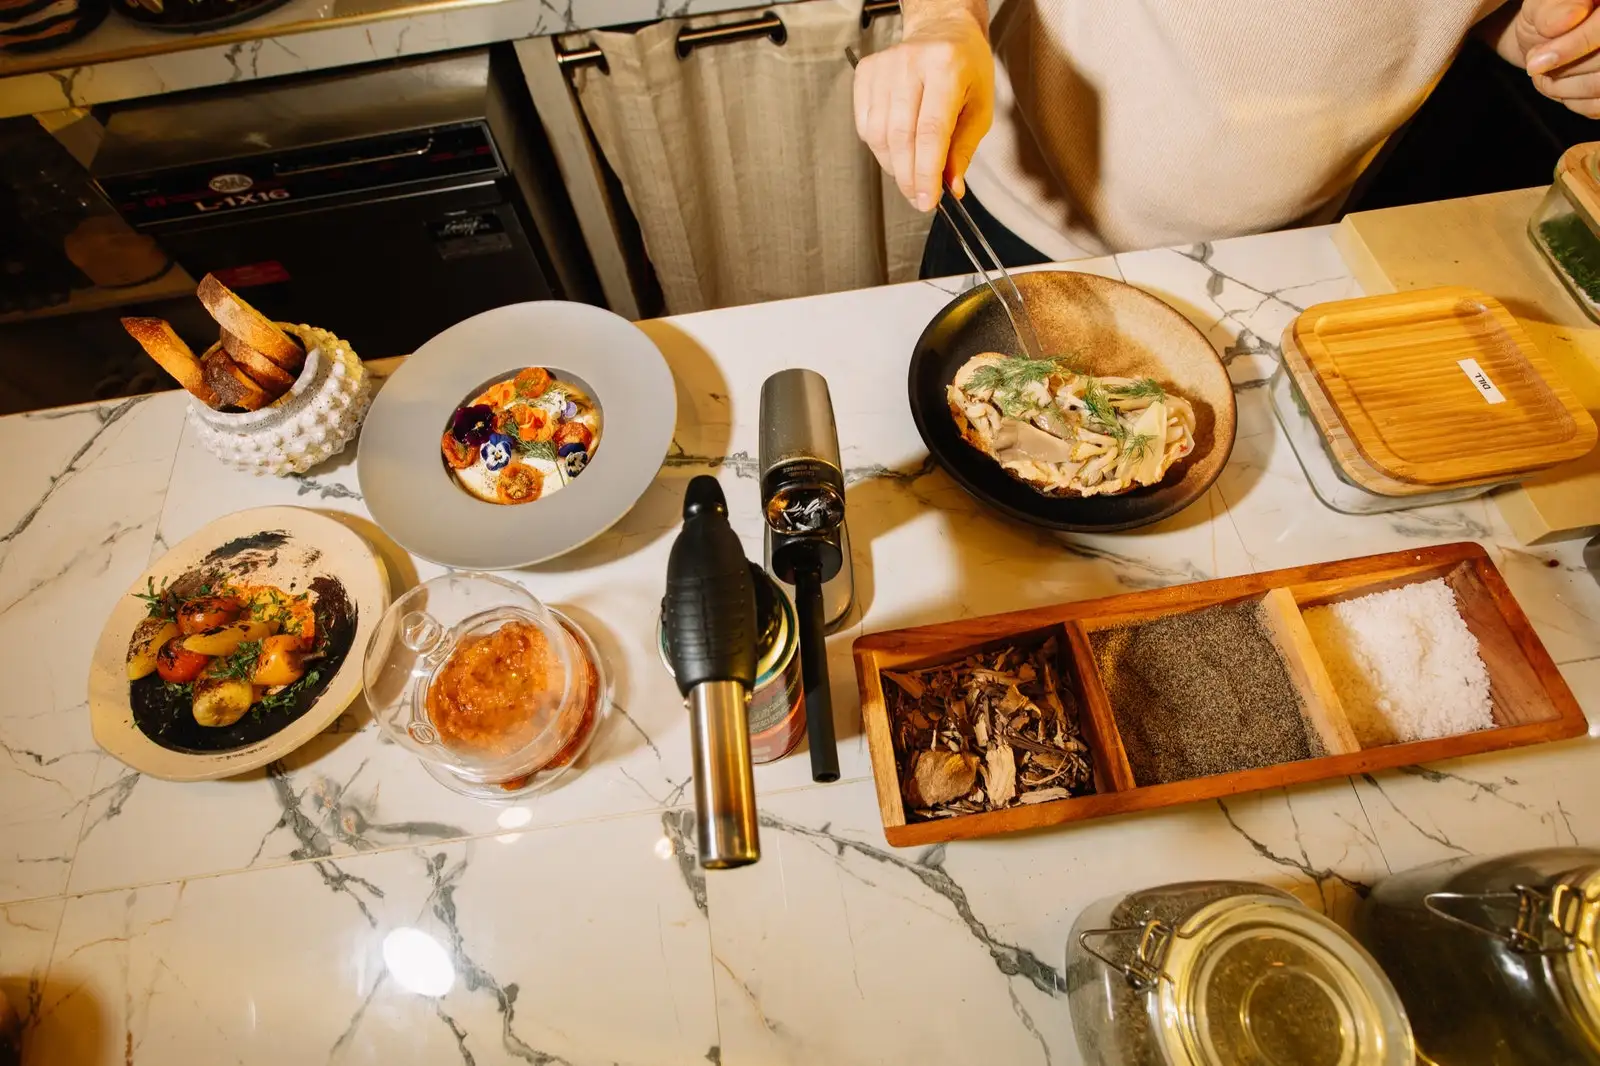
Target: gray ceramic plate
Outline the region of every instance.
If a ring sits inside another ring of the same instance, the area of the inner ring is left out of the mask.
[[[1166,519],[1202,497],[1225,466],[1235,439],[1236,403],[1226,368],[1206,337],[1175,309],[1148,293],[1119,281],[1067,270],[1020,273],[1015,278],[1042,341],[1051,354],[1068,354],[1092,373],[1109,376],[1152,377],[1191,401],[1196,413],[1196,451],[1173,466],[1161,483],[1114,496],[1048,497],[1008,475],[998,464],[963,441],[949,413],[945,391],[957,371],[969,358],[987,352],[1016,354],[1016,339],[1001,307],[987,287],[981,285],[957,297],[936,316],[919,339],[908,370],[909,401],[917,428],[935,460],[971,495],[1014,518],[1062,531],[1107,532],[1134,528]]]
[[[580,303],[553,301],[508,305],[472,317],[431,338],[388,379],[374,401],[361,431],[357,471],[366,506],[382,529],[412,553],[448,567],[493,570],[529,565],[566,553],[605,531],[628,511],[654,479],[671,444],[677,414],[674,380],[660,352],[645,334],[618,315]],[[589,464],[563,488],[531,502],[507,506],[477,500],[458,485],[441,457],[440,442],[455,412],[491,384],[525,367],[545,367],[559,380],[570,379],[591,396],[600,409],[601,429]]]

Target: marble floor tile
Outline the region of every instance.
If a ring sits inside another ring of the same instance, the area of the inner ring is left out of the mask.
[[[391,1063],[702,1064],[717,1052],[703,881],[682,859],[681,816],[650,814],[572,828],[508,834],[471,842],[416,848],[72,898],[68,903],[27,1060],[30,1066],[79,1062],[225,1063]]]
[[[869,781],[789,793],[762,800],[762,861],[751,868],[706,874],[724,1062],[778,1064],[1074,1063],[1079,1061],[1060,980],[1071,922],[1085,905],[1108,894],[1170,881],[1212,877],[1253,877],[1286,888],[1309,904],[1345,917],[1360,891],[1387,870],[1350,786],[1343,780],[1316,787],[1271,792],[1033,833],[919,849],[892,849],[884,842]]]

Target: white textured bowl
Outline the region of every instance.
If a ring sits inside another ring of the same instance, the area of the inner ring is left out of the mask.
[[[297,338],[307,351],[306,362],[293,386],[273,403],[255,412],[229,413],[217,411],[192,398],[188,417],[205,446],[227,465],[248,473],[285,476],[304,472],[343,450],[355,435],[372,399],[368,371],[347,344],[329,332],[308,325],[278,324]]]

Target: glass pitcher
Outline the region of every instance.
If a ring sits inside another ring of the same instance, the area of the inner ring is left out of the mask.
[[[610,682],[606,667],[591,639],[578,624],[508,580],[484,573],[452,572],[415,587],[390,606],[374,633],[363,660],[365,696],[375,717],[391,738],[416,754],[433,777],[456,791],[484,798],[510,798],[548,787],[568,771],[584,752],[599,721],[609,712]]]

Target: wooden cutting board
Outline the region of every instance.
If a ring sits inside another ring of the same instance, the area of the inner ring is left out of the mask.
[[[1527,236],[1527,223],[1547,190],[1540,188],[1350,214],[1337,227],[1334,238],[1353,274],[1370,295],[1456,284],[1479,289],[1498,299],[1514,316],[1591,415],[1600,419],[1600,327],[1588,319],[1550,272]],[[1513,532],[1526,543],[1580,536],[1600,529],[1600,448],[1585,456],[1493,496]]]

